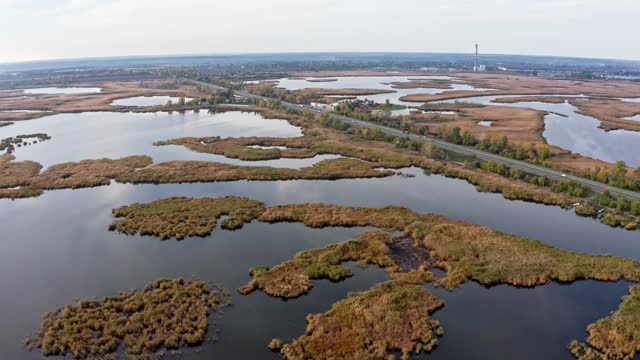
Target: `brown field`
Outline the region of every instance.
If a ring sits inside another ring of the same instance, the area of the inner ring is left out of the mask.
[[[621,129],[632,131],[640,131],[640,122],[626,119],[625,118],[634,116],[640,114],[640,103],[626,102],[616,99],[587,98],[554,97],[536,96],[529,96],[525,97],[520,97],[496,99],[495,103],[511,103],[535,101],[539,102],[556,103],[564,103],[565,101],[578,108],[577,113],[593,117],[601,121],[599,127],[607,131]]]
[[[406,82],[394,82],[390,83],[394,89],[407,89],[424,88],[447,89],[451,89],[451,80],[431,79],[426,80],[424,79],[410,79]]]
[[[542,132],[544,128],[544,118],[545,112],[526,108],[516,108],[500,106],[486,106],[484,107],[458,109],[456,114],[452,115],[446,115],[434,114],[430,116],[447,117],[451,117],[452,120],[446,122],[446,126],[454,127],[456,126],[470,131],[476,138],[481,139],[488,135],[495,136],[506,136],[511,140],[538,146],[546,143],[542,136]],[[477,124],[478,121],[492,121],[492,126],[482,126]]]
[[[366,76],[412,76],[433,75],[438,73],[421,71],[403,71],[393,72],[378,70],[340,70],[338,71],[330,70],[324,71],[300,71],[291,73],[291,77],[314,77],[318,78],[323,77],[343,77]]]
[[[83,94],[24,94],[22,90],[6,91],[0,92],[0,120],[11,121],[31,119],[50,115],[54,113],[92,111],[118,111],[125,107],[110,105],[114,100],[128,97],[161,95],[194,97],[202,95],[194,85],[180,83],[173,80],[151,80],[149,81],[141,81],[72,84],[73,86],[86,87],[102,87],[103,91],[99,93]],[[2,112],[2,110],[46,110],[52,112],[32,113],[12,113]]]
[[[517,96],[519,97],[499,98],[493,101],[498,104],[507,103],[530,102],[539,102],[555,104],[560,104],[566,102],[569,98],[558,96]]]
[[[611,99],[570,99],[569,103],[577,107],[577,113],[594,117],[601,121],[599,127],[608,131],[611,130],[622,129],[632,131],[640,131],[640,121],[628,120],[624,118],[640,114],[640,103],[627,102]]]
[[[448,91],[438,94],[413,94],[404,97],[400,100],[412,102],[424,102],[490,95],[544,95],[548,94],[573,95],[584,94],[588,96],[615,97],[640,97],[640,84],[626,81],[600,80],[565,80],[521,75],[507,74],[477,73],[459,73],[454,76],[461,78],[464,83],[481,88],[494,89],[496,90],[478,91],[467,90],[457,91]]]

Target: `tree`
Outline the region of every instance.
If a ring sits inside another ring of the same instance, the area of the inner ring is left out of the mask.
[[[179,98],[178,105],[183,106],[185,105],[186,101],[186,100],[184,96],[180,96]]]
[[[625,182],[627,170],[626,165],[624,161],[619,160],[615,163],[614,168],[612,172],[612,176],[613,180],[615,186],[620,187],[625,187]]]
[[[616,202],[616,210],[621,212],[627,210],[628,208],[628,203],[622,196],[618,196]]]
[[[632,215],[636,216],[640,216],[640,201],[634,201],[631,206],[631,210],[630,211]]]
[[[462,144],[465,145],[474,145],[475,141],[475,140],[470,132],[466,129],[462,131]]]
[[[166,104],[167,107],[169,107],[173,106],[173,102],[170,100],[168,100]]]
[[[548,159],[550,156],[550,150],[548,146],[544,145],[543,145],[539,147],[538,152],[538,157],[540,161],[544,161]]]
[[[608,178],[608,173],[606,168],[604,167],[602,168],[601,168],[596,177],[597,181],[601,182],[606,183]]]
[[[543,187],[545,186],[547,181],[545,177],[544,176],[540,176],[539,178],[538,176],[537,182],[539,186]]]

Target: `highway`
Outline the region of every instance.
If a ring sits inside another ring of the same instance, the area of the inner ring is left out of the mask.
[[[413,134],[407,134],[400,130],[377,124],[336,114],[330,113],[331,117],[339,120],[345,123],[359,126],[365,128],[377,128],[387,134],[407,138],[432,144],[444,150],[463,155],[472,156],[480,160],[491,161],[510,167],[518,168],[528,173],[539,176],[543,176],[553,180],[561,180],[565,179],[574,180],[591,188],[592,191],[600,193],[607,189],[613,194],[622,196],[632,200],[640,200],[640,193],[615,187],[588,179],[581,177],[563,173],[556,170],[522,161],[516,160],[480,150],[467,146],[454,144],[441,140],[425,136]],[[325,110],[305,105],[282,102],[284,107],[301,111],[308,110],[314,114],[323,114]],[[256,100],[273,101],[274,99],[257,95],[242,91],[235,90],[233,95],[248,100]],[[193,80],[191,82],[202,85],[213,87],[220,91],[226,91],[227,89],[223,87]]]

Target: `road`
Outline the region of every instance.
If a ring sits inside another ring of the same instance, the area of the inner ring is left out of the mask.
[[[569,174],[565,174],[556,170],[522,161],[516,160],[480,150],[468,146],[458,145],[430,137],[413,134],[407,134],[400,130],[377,124],[340,115],[331,113],[330,116],[343,122],[359,126],[365,128],[377,128],[384,133],[413,140],[425,142],[436,146],[447,151],[468,156],[472,156],[480,160],[490,161],[510,167],[518,168],[528,173],[539,176],[543,176],[553,180],[564,180],[562,179],[574,180],[589,187],[592,191],[600,193],[608,189],[612,194],[621,195],[631,200],[640,200],[640,193],[618,188],[581,177]],[[283,102],[281,103],[284,107],[301,111],[308,110],[314,114],[322,114],[325,110],[309,106]],[[243,91],[235,90],[234,93],[237,97],[249,100],[257,100],[271,101],[275,99],[249,93]],[[191,82],[202,85],[213,87],[220,91],[228,90],[223,87],[193,80]]]

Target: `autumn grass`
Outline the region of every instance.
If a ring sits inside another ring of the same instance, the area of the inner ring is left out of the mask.
[[[0,191],[6,190],[6,188],[11,188],[21,186],[28,184],[30,178],[38,174],[41,169],[41,165],[36,162],[30,161],[14,162],[15,157],[9,153],[4,155],[0,155]]]
[[[130,156],[119,159],[108,159],[84,160],[77,162],[72,162],[53,165],[43,172],[29,181],[29,186],[46,190],[71,188],[73,189],[108,185],[111,180],[122,174],[133,172],[152,163],[151,157],[145,156]]]
[[[281,355],[287,359],[391,359],[394,351],[402,352],[402,359],[408,359],[412,353],[429,352],[438,345],[437,332],[442,333],[439,322],[430,318],[430,314],[443,306],[443,302],[421,286],[392,281],[380,284],[366,291],[349,294],[348,297],[334,304],[329,311],[323,314],[312,314],[307,316],[307,326],[305,334],[289,343],[281,345]],[[275,346],[280,345],[277,340],[271,343]]]
[[[364,140],[368,134],[351,134],[338,132],[332,129],[323,127],[316,123],[298,115],[287,114],[287,119],[293,124],[304,128],[304,136],[293,138],[252,137],[230,138],[209,137],[197,138],[182,138],[156,142],[156,145],[181,145],[198,152],[216,154],[244,160],[265,160],[279,158],[308,158],[323,154],[333,154],[375,163],[380,167],[397,169],[404,167],[415,166],[450,177],[463,179],[477,186],[478,191],[502,193],[507,199],[528,201],[565,207],[579,201],[577,198],[554,192],[549,189],[475,168],[470,168],[450,162],[433,159],[426,150],[421,152],[399,149],[392,144],[379,141]],[[250,148],[251,145],[270,146],[283,146],[287,149],[258,149]],[[272,110],[263,110],[265,116],[283,118]]]
[[[635,260],[603,255],[593,255],[561,250],[540,242],[496,231],[489,228],[463,222],[451,221],[441,216],[415,213],[408,209],[395,207],[387,207],[379,209],[362,208],[323,204],[294,204],[271,207],[259,219],[268,222],[301,222],[310,227],[343,226],[372,226],[390,230],[402,231],[415,241],[415,248],[428,252],[431,265],[446,271],[446,276],[437,280],[437,284],[452,289],[472,279],[487,286],[502,283],[518,286],[533,286],[555,281],[568,282],[580,279],[591,279],[607,281],[617,281],[623,279],[634,281],[640,280],[640,263]]]
[[[392,276],[397,275],[405,280],[411,277],[418,279],[422,282],[433,280],[433,275],[425,270],[421,269],[409,273],[396,264],[390,255],[389,245],[392,240],[388,233],[381,231],[364,233],[357,239],[331,245],[324,248],[307,250],[296,254],[294,258],[270,269],[263,266],[253,267],[249,273],[253,278],[248,284],[237,291],[245,295],[259,288],[271,296],[286,298],[295,298],[305,294],[312,288],[316,279],[328,279],[332,281],[339,281],[352,275],[351,269],[340,265],[348,261],[358,261],[361,265],[374,264],[387,270]]]
[[[630,359],[634,358],[637,351],[640,351],[640,286],[631,286],[628,295],[624,296],[619,307],[607,317],[601,319],[594,323],[588,325],[587,330],[590,336],[586,339],[586,343],[581,343],[575,340],[570,345],[572,355],[576,358],[584,360],[625,359]]]
[[[220,222],[222,228],[231,230],[241,228],[243,224],[257,218],[265,209],[262,203],[246,198],[229,196],[220,198],[196,198],[174,197],[155,201],[145,204],[136,203],[129,206],[124,206],[113,210],[113,216],[124,219],[115,221],[110,225],[109,230],[116,231],[132,235],[137,233],[155,236],[165,239],[172,237],[179,239],[189,236],[208,236],[216,225],[217,220],[223,216],[228,216]]]
[[[325,160],[317,163],[312,166],[299,169],[278,168],[263,166],[242,166],[222,163],[202,161],[174,161],[150,165],[140,171],[130,172],[117,176],[116,181],[124,183],[175,183],[198,182],[233,181],[243,180],[266,181],[305,179],[310,180],[332,180],[348,178],[365,178],[384,177],[394,175],[394,171],[386,170],[378,171],[375,164],[358,160],[341,158]]]
[[[99,300],[84,299],[73,305],[68,305],[45,315],[39,328],[27,341],[27,348],[40,351],[45,355],[71,355],[76,359],[102,358],[117,351],[119,346],[123,343],[128,354],[134,358],[147,358],[161,349],[174,350],[184,346],[192,346],[200,344],[205,340],[209,325],[208,319],[210,312],[216,312],[229,303],[228,295],[216,288],[212,288],[205,282],[198,280],[185,281],[181,279],[172,280],[164,279],[147,284],[142,290],[133,290]]]

